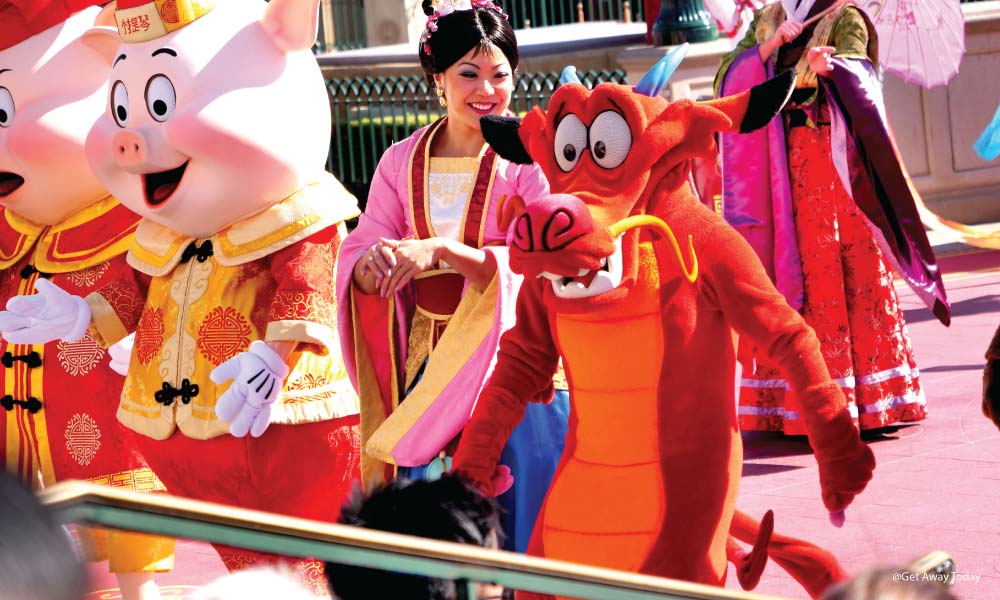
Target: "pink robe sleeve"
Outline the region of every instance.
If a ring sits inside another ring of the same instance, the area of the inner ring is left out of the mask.
[[[399,175],[408,167],[408,158],[416,139],[412,137],[390,147],[380,161],[373,178],[364,212],[360,217],[358,227],[346,237],[339,251],[336,275],[336,289],[339,337],[347,371],[353,386],[358,389],[356,365],[353,312],[354,308],[351,303],[351,293],[354,268],[357,262],[369,248],[383,237],[390,239],[401,239],[410,230],[404,209],[406,191],[397,189],[406,177]],[[372,298],[373,303],[383,300]]]

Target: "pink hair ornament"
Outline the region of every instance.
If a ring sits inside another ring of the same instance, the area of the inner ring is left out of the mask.
[[[482,8],[491,9],[497,12],[507,19],[508,17],[498,5],[490,0],[438,0],[432,3],[436,11],[429,16],[424,30],[420,38],[420,42],[425,53],[430,57],[431,51],[429,44],[429,40],[432,34],[438,30],[437,20],[458,11],[466,11],[475,8]]]

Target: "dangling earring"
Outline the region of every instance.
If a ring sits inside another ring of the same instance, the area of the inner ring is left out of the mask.
[[[443,89],[439,87],[436,87],[436,92],[440,106],[446,109],[447,107],[447,101],[444,94]]]

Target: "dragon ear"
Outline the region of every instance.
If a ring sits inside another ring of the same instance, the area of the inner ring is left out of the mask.
[[[728,116],[732,123],[731,133],[747,133],[766,126],[788,101],[794,89],[796,74],[794,68],[782,72],[773,78],[744,92],[700,103],[716,108]]]
[[[480,119],[482,133],[486,141],[498,155],[505,159],[518,164],[530,164],[534,162],[528,153],[519,134],[522,119],[517,117],[507,117],[495,115],[487,115]]]
[[[635,93],[653,97],[657,97],[686,56],[690,47],[690,43],[684,43],[675,47],[656,63],[646,74],[634,88]]]
[[[574,65],[568,65],[562,70],[559,81],[560,81],[560,86],[575,83],[583,84],[578,75],[577,70]]]

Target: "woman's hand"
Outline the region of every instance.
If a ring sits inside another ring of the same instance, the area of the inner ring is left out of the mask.
[[[811,68],[817,75],[826,76],[832,71],[833,67],[831,58],[836,49],[830,46],[824,46],[820,47],[812,48],[808,51],[808,60]]]
[[[802,32],[803,28],[802,24],[791,20],[786,20],[780,25],[775,33],[758,47],[761,60],[766,62],[773,53],[781,46],[790,42],[797,38]]]
[[[383,282],[392,275],[393,269],[396,265],[396,258],[393,251],[393,244],[398,242],[383,240],[373,245],[356,263],[353,276],[354,283],[363,293],[372,294],[378,291]]]
[[[446,241],[442,238],[435,237],[426,239],[380,240],[383,247],[390,248],[394,255],[395,265],[390,274],[382,278],[378,286],[381,296],[387,297],[395,293],[409,282],[416,275],[432,268],[440,259]]]

